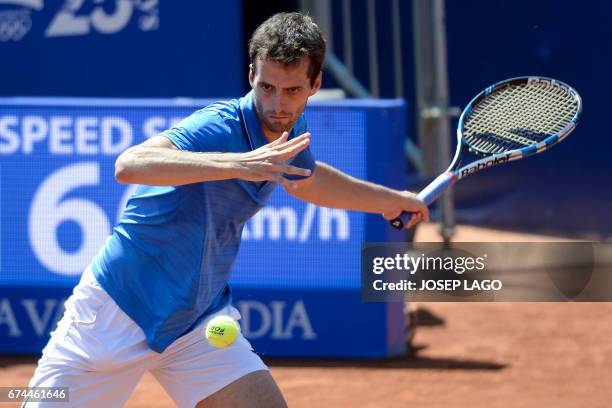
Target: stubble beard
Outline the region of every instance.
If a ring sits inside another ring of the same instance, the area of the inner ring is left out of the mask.
[[[261,113],[263,111],[265,112],[259,105],[258,103],[255,103],[255,109],[258,117],[260,121],[261,125],[271,132],[277,134],[281,134],[285,131],[289,132],[293,127],[303,112],[305,106],[294,116],[290,116],[290,121],[286,123],[274,123],[270,121],[266,115]]]

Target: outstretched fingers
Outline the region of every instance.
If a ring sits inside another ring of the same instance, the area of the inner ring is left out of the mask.
[[[286,130],[279,138],[273,141],[267,145],[267,146],[271,148],[282,144],[287,142],[287,141],[289,134]]]
[[[294,157],[304,150],[309,146],[310,140],[310,134],[306,134],[281,145],[279,145],[277,151],[282,160],[286,161]]]
[[[286,137],[284,141],[273,146],[274,150],[282,150],[300,143],[307,139],[309,140],[310,138],[310,133],[305,133],[301,135],[290,140],[286,140],[288,139]],[[277,139],[277,141],[279,141],[284,138],[282,136],[281,138]]]

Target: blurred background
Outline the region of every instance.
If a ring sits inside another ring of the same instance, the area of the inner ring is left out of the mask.
[[[444,326],[444,318],[497,314],[514,329],[524,316],[534,316],[534,307],[485,305],[470,309],[447,306],[409,307],[400,303],[363,303],[360,299],[360,249],[364,242],[453,240],[458,241],[609,240],[612,230],[609,152],[612,148],[606,113],[607,74],[612,67],[610,48],[612,4],[607,2],[444,0],[161,1],[155,0],[0,0],[0,301],[0,353],[38,355],[63,310],[63,301],[118,219],[133,188],[119,185],[113,179],[113,161],[122,150],[158,133],[215,100],[240,97],[249,91],[247,41],[257,26],[278,11],[302,11],[311,15],[326,35],[328,46],[322,91],[313,98],[305,113],[313,137],[312,148],[317,158],[355,176],[397,188],[419,189],[448,166],[454,149],[456,120],[463,107],[483,88],[507,78],[528,75],[548,76],[564,81],[580,92],[584,102],[583,120],[568,140],[541,156],[502,166],[466,179],[433,208],[434,221],[408,234],[394,232],[380,216],[320,208],[295,201],[278,189],[269,205],[247,224],[233,278],[237,304],[243,316],[242,329],[257,351],[269,358],[300,358],[301,364],[278,359],[273,365],[291,390],[293,371],[283,375],[285,367],[320,370],[328,365],[312,358],[384,359],[386,368],[496,372],[512,365],[516,356],[497,350],[482,360],[471,360],[461,348],[456,356],[399,360],[433,343],[452,349],[441,333],[427,334],[419,345],[412,342],[419,312],[422,325]],[[604,306],[570,311],[559,307],[540,311],[554,321],[583,313],[600,316]],[[475,316],[454,331],[468,336],[481,320]],[[343,362],[332,366],[347,369],[373,369],[377,364]],[[608,347],[606,357],[587,361],[600,367],[612,355]],[[563,338],[585,330],[560,327]],[[10,385],[27,380],[31,364]],[[414,401],[410,393],[389,401]],[[504,333],[502,326],[484,326],[487,330]],[[526,340],[517,338],[504,352]],[[7,358],[8,370],[20,365]],[[541,331],[539,340],[547,341],[547,331]],[[558,353],[566,357],[573,344]],[[336,404],[347,404],[338,393]],[[554,401],[563,405],[562,394]]]
[[[82,1],[2,0],[0,4],[0,44],[3,62],[0,69],[4,79],[0,92],[4,96],[33,96],[115,98],[232,98],[247,93],[247,42],[255,28],[268,17],[278,11],[306,11],[314,17],[327,36],[329,51],[325,69],[323,98],[401,98],[406,102],[404,137],[407,167],[402,176],[414,188],[446,167],[453,149],[455,116],[483,87],[510,77],[525,75],[549,76],[569,83],[581,93],[585,104],[583,120],[576,135],[544,157],[512,165],[512,171],[496,169],[466,182],[456,193],[454,215],[446,211],[450,228],[454,221],[516,229],[538,230],[601,239],[609,235],[611,219],[607,214],[610,192],[592,190],[592,186],[605,185],[608,165],[605,113],[597,110],[603,103],[607,86],[604,79],[610,66],[607,16],[611,7],[603,1],[578,8],[576,2],[541,0],[534,4],[521,0],[511,3],[468,0],[462,2],[379,0],[341,0],[188,2],[180,6],[153,0]],[[13,140],[3,136],[3,154],[16,153]]]

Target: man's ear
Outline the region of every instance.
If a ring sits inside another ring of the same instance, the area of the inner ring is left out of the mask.
[[[317,93],[321,87],[322,83],[322,70],[318,75],[314,83],[309,96],[311,96]]]
[[[250,65],[249,63],[249,71],[248,78],[251,88],[253,88],[254,80],[254,74],[255,76],[254,69],[252,62]]]

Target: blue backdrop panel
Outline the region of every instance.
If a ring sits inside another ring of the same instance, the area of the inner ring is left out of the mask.
[[[249,340],[258,354],[273,357],[361,357],[374,358],[401,355],[406,352],[406,340],[401,303],[361,303],[359,292],[349,289],[314,289],[310,288],[284,289],[265,289],[260,286],[239,286],[234,289],[234,304],[243,316],[240,321],[242,332]],[[69,287],[61,287],[24,285],[20,286],[0,286],[0,354],[39,353],[48,341],[50,331],[54,329],[64,310],[63,304],[72,291]]]
[[[0,0],[0,51],[3,62],[0,66],[0,77],[12,79],[4,82],[0,94],[5,95],[171,97],[180,96],[215,97],[233,97],[241,94],[243,74],[241,19],[241,0],[179,2],[150,0],[74,1]]]
[[[160,132],[210,101],[194,101],[189,104],[166,101],[147,101],[8,98],[0,102],[0,331],[0,352],[38,352],[62,311],[63,300],[110,232],[134,187],[120,185],[114,181],[114,160],[122,150]],[[405,352],[402,304],[363,304],[360,300],[360,248],[364,241],[400,240],[404,236],[391,228],[380,216],[319,207],[294,200],[279,187],[273,194],[270,204],[246,224],[240,253],[232,278],[237,304],[244,316],[243,329],[259,350],[269,355],[290,356],[390,356]],[[398,188],[402,187],[404,166],[401,148],[404,131],[405,106],[401,101],[347,101],[335,103],[314,103],[305,112],[313,136],[312,148],[317,158],[353,175]],[[376,332],[366,340],[362,334]]]

